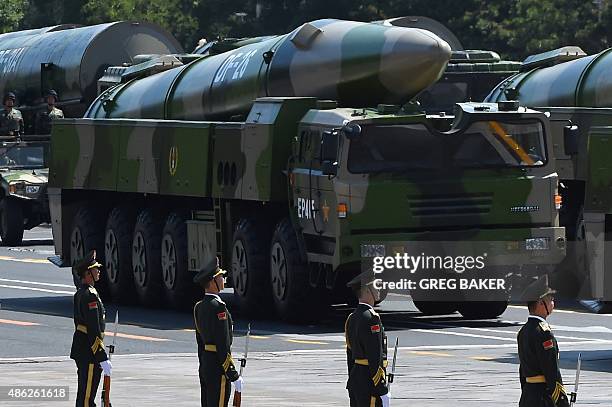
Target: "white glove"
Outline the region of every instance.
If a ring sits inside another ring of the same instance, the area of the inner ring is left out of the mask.
[[[382,406],[385,407],[390,407],[390,399],[391,397],[390,393],[388,393],[381,396]]]
[[[232,383],[234,386],[236,392],[241,393],[244,385],[244,380],[241,375],[236,381],[232,382]]]
[[[109,360],[105,360],[105,361],[100,362],[100,366],[103,370],[104,376],[111,376],[112,369],[112,365],[110,361]]]

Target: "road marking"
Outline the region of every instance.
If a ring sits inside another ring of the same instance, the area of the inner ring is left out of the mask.
[[[287,339],[284,341],[289,342],[301,344],[313,344],[326,345],[329,343],[325,342],[308,340],[307,340]]]
[[[41,324],[31,322],[21,321],[10,320],[4,319],[0,319],[0,323],[7,324],[22,326],[36,326]]]
[[[430,351],[411,351],[407,352],[409,353],[422,356],[429,356],[446,357],[450,357],[455,356],[447,353]]]
[[[67,294],[72,295],[76,292],[74,291],[66,291],[52,290],[39,288],[31,287],[16,286],[8,285],[0,285],[0,288],[8,288],[13,289],[26,290],[42,292],[61,294]]]
[[[465,333],[460,332],[438,331],[433,330],[429,329],[410,329],[411,332],[418,332],[431,334],[452,335],[458,336],[478,338],[485,339],[490,339],[494,340],[505,341],[516,342],[516,338],[509,338],[487,335],[481,335]]]
[[[251,333],[250,338],[255,339],[269,339],[269,336],[254,335],[252,334]]]
[[[18,258],[7,256],[0,256],[0,261],[9,261],[26,263],[41,264],[52,264],[46,259],[42,259],[22,258]]]
[[[491,361],[496,359],[495,357],[483,356],[474,356],[469,358],[481,361]]]
[[[586,315],[597,316],[608,317],[612,317],[612,314],[599,314],[591,312],[589,312],[587,308],[583,311],[567,310],[559,309],[555,308],[553,312],[554,313],[562,313],[571,314]],[[525,310],[525,306],[519,306],[511,305],[507,307],[510,308],[514,308],[518,309]]]
[[[169,339],[154,337],[137,335],[121,333],[117,332],[117,337],[119,337],[128,339],[139,340],[155,342],[160,342],[173,341]],[[111,337],[111,335],[108,335],[107,339]]]
[[[49,283],[31,281],[17,280],[0,278],[0,281],[12,283],[19,283],[24,284],[39,285],[53,287],[74,288],[75,288],[74,285]]]

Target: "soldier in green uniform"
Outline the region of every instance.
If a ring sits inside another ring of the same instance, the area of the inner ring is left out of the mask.
[[[103,341],[105,325],[105,308],[94,286],[95,282],[99,280],[101,264],[96,261],[95,251],[93,251],[75,264],[73,271],[80,277],[82,285],[74,295],[74,320],[75,328],[70,356],[77,364],[78,388],[76,403],[77,407],[96,406],[94,400],[96,395],[102,372],[107,376],[111,376],[112,367],[104,347]]]
[[[51,134],[51,124],[53,120],[60,118],[64,118],[63,111],[56,107],[55,106],[59,99],[56,90],[50,89],[45,96],[47,103],[47,108],[42,111],[37,113],[35,123],[35,130],[36,134]]]
[[[224,288],[224,275],[226,271],[219,268],[218,259],[205,266],[195,277],[194,282],[201,285],[205,291],[204,298],[194,306],[194,318],[198,348],[200,386],[201,384],[201,406],[206,407],[227,407],[230,396],[231,383],[233,383],[237,392],[242,392],[243,382],[236,369],[231,354],[231,347],[233,339],[233,325],[231,316],[225,304],[218,295]]]
[[[351,407],[370,407],[379,406],[388,407],[390,403],[390,396],[386,378],[387,356],[387,340],[379,314],[374,311],[373,306],[380,297],[380,292],[374,286],[374,274],[371,270],[362,273],[349,282],[348,286],[352,288],[359,299],[359,303],[354,312],[349,315],[345,324],[345,334],[347,353],[347,360],[349,376],[346,388],[348,389]]]
[[[523,293],[523,299],[527,301],[529,312],[528,320],[518,333],[518,351],[520,362],[519,374],[522,392],[518,407],[568,407],[569,403],[559,369],[559,351],[557,342],[546,319],[552,312],[554,308],[554,300],[553,295],[555,291],[548,286],[548,277],[545,275],[528,286]]]
[[[22,136],[24,129],[24,124],[21,112],[13,107],[16,101],[16,96],[12,91],[5,94],[3,101],[3,108],[0,112],[0,136],[17,137]]]

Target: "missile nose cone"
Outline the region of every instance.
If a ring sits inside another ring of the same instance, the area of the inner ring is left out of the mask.
[[[387,42],[381,59],[380,76],[380,81],[388,90],[390,94],[400,97],[410,98],[438,80],[444,71],[451,56],[451,48],[448,43],[429,31],[420,29],[395,27],[386,32]]]

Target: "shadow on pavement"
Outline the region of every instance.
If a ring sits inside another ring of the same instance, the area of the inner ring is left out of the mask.
[[[581,367],[581,371],[592,371],[597,372],[612,373],[612,350],[578,350],[564,351],[561,348],[560,359],[560,369],[574,370],[576,369],[578,354],[581,353],[582,362]],[[505,357],[486,360],[488,361],[518,365],[519,364],[518,355],[514,353]],[[564,384],[573,383],[574,377],[564,377]]]

